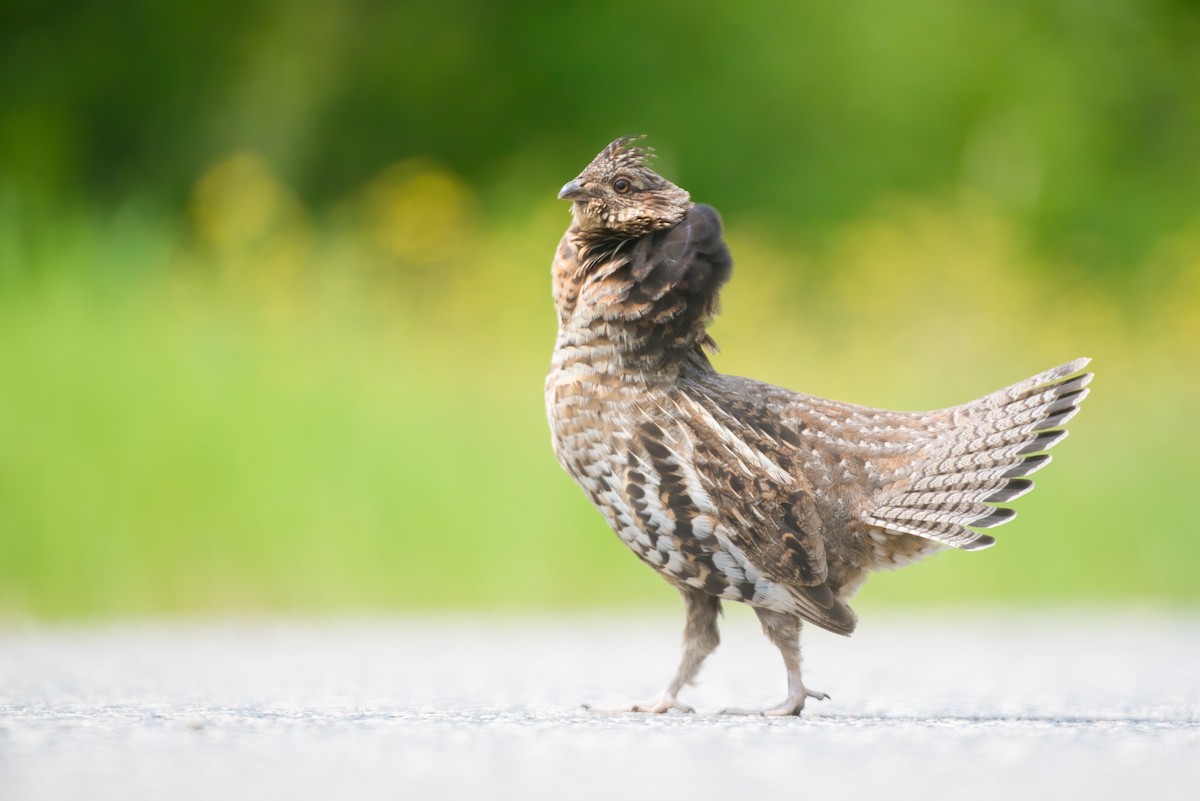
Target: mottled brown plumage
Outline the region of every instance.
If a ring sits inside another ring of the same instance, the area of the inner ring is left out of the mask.
[[[995,541],[976,529],[998,526],[1015,516],[1004,504],[1033,488],[1027,476],[1050,461],[1044,452],[1067,434],[1060,428],[1077,410],[1092,374],[1079,374],[1088,360],[1078,359],[967,404],[931,412],[886,411],[831,401],[716,372],[705,353],[714,345],[705,330],[733,266],[715,209],[691,203],[688,193],[651,171],[634,138],[613,141],[558,197],[572,201],[573,221],[560,243],[553,266],[554,295],[559,318],[558,339],[545,389],[556,456],[631,550],[681,592],[687,611],[683,659],[673,681],[657,700],[629,708],[635,711],[687,710],[676,698],[718,642],[717,619],[722,599],[749,603],[785,659],[789,698],[765,714],[800,714],[807,697],[825,697],[804,687],[800,674],[799,631],[803,620],[844,635],[853,632],[857,619],[846,603],[871,571],[901,566],[947,546],[974,551]]]

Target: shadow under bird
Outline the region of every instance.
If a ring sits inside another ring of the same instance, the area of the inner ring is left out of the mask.
[[[826,698],[802,682],[799,637],[804,621],[843,635],[853,633],[857,618],[846,603],[872,571],[902,566],[948,546],[973,551],[995,542],[984,532],[1016,516],[1005,504],[1033,489],[1028,476],[1051,461],[1046,451],[1067,436],[1063,426],[1077,411],[1092,375],[1080,372],[1090,360],[1080,358],[963,405],[927,412],[890,411],[842,403],[716,372],[706,353],[716,347],[706,331],[732,267],[717,212],[650,169],[635,136],[611,142],[558,196],[572,202],[572,222],[558,246],[552,270],[559,331],[545,391],[555,455],[626,545],[679,591],[687,607],[682,660],[674,677],[659,697],[624,711],[692,711],[677,698],[719,642],[718,621],[722,599],[748,603],[784,659],[788,697],[774,708],[748,714],[799,715],[808,698]]]

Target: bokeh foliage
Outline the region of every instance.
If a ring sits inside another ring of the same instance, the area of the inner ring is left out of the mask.
[[[440,3],[120,2],[101,4],[6,3],[0,19],[0,549],[0,612],[60,615],[235,610],[546,606],[670,599],[670,591],[621,547],[552,459],[540,392],[554,333],[548,262],[568,215],[552,194],[615,134],[649,132],[664,172],[724,212],[737,267],[717,328],[719,369],[851,401],[909,409],[957,403],[1079,354],[1095,357],[1096,391],[996,548],[979,555],[949,554],[868,584],[862,602],[1196,601],[1200,543],[1189,507],[1200,322],[1200,13],[1185,2],[853,2],[780,9],[754,3],[704,10],[678,3],[609,5]]]
[[[759,1],[711,8],[683,2],[582,4],[464,0],[394,3],[263,0],[160,3],[141,0],[69,4],[11,0],[0,13],[0,171],[27,193],[122,199],[132,193],[182,200],[201,171],[229,152],[245,149],[266,154],[284,179],[317,205],[335,203],[403,155],[433,157],[499,203],[540,196],[584,150],[624,132],[650,132],[699,197],[719,198],[726,212],[769,212],[791,222],[826,223],[864,212],[881,192],[940,192],[962,185],[984,192],[1047,244],[1111,265],[1141,254],[1160,236],[1191,219],[1200,169],[1200,6],[1185,0],[1053,0],[1038,2],[856,0],[779,6]]]

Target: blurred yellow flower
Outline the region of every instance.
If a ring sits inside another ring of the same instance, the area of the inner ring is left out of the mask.
[[[469,187],[458,177],[422,159],[409,159],[388,167],[366,187],[363,196],[363,211],[367,239],[387,256],[406,263],[424,265],[446,262],[458,256],[472,228],[474,197]]]
[[[199,246],[200,263],[208,263],[226,288],[245,300],[253,298],[264,312],[276,319],[294,316],[304,305],[306,279],[312,272],[312,235],[304,209],[292,190],[280,181],[263,158],[252,152],[237,152],[215,164],[200,177],[193,190],[189,212]]]
[[[283,223],[294,221],[298,214],[299,205],[292,192],[277,179],[263,159],[256,154],[244,152],[234,154],[212,167],[198,180],[192,196],[191,215],[196,231],[204,243],[222,249],[234,250],[246,247],[268,235]]]

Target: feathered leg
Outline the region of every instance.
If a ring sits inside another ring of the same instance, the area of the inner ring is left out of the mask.
[[[754,608],[766,635],[780,651],[787,671],[788,697],[781,705],[764,710],[726,709],[723,714],[763,715],[768,716],[799,716],[804,708],[807,697],[824,700],[829,697],[824,693],[807,689],[801,680],[801,663],[799,643],[801,620],[797,616],[759,608]]]
[[[628,707],[605,711],[618,712],[643,712],[662,713],[674,709],[689,713],[695,710],[677,700],[678,693],[694,679],[707,656],[719,645],[718,617],[721,611],[720,598],[686,587],[679,590],[685,602],[686,618],[683,641],[683,655],[676,673],[666,689],[655,699],[648,702],[634,704]]]

